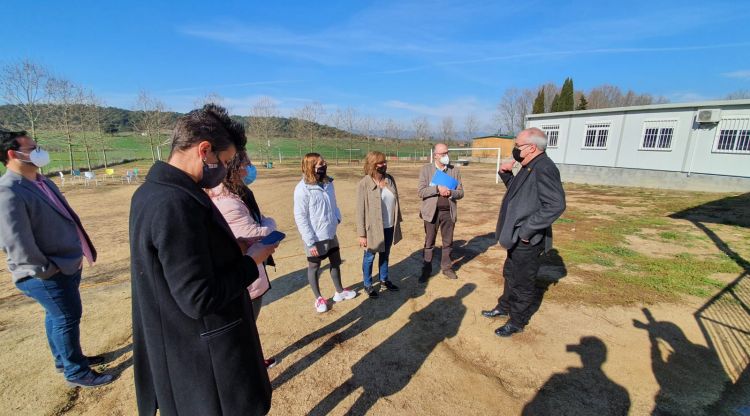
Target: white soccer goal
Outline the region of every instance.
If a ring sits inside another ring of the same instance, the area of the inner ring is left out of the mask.
[[[501,159],[501,148],[469,147],[467,148],[449,148],[448,150],[451,155],[456,155],[456,158],[451,156],[452,163],[457,164],[466,165],[471,162],[480,163],[490,163],[494,161],[496,165],[494,175],[496,183],[499,183],[500,178],[497,173],[500,169]],[[487,157],[483,154],[474,157],[472,150],[482,151],[482,153],[488,152],[492,152],[492,156]],[[432,160],[433,149],[430,149],[430,160]]]

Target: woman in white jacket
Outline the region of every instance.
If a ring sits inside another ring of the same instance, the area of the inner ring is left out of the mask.
[[[307,274],[309,282],[315,298],[315,307],[318,313],[326,312],[329,308],[326,299],[321,296],[319,285],[319,273],[322,260],[329,258],[331,276],[336,290],[333,300],[337,302],[354,298],[357,292],[344,289],[341,283],[340,271],[341,259],[338,240],[336,236],[336,229],[341,220],[341,214],[336,202],[333,179],[327,176],[327,163],[319,153],[307,153],[302,160],[302,168],[303,178],[297,185],[294,192],[294,214],[296,223],[302,238],[308,262]]]
[[[274,220],[261,214],[253,193],[248,187],[256,178],[257,172],[245,152],[238,152],[229,164],[226,177],[220,185],[207,191],[214,204],[221,213],[236,238],[243,239],[251,245],[276,229],[276,224]],[[269,256],[266,261],[258,265],[259,277],[248,288],[256,322],[261,308],[263,295],[270,289],[270,282],[266,269],[267,265],[275,266],[273,258]],[[277,362],[273,357],[264,360],[267,368],[273,367]]]

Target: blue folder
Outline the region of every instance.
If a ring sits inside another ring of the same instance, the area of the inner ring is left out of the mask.
[[[440,170],[436,170],[431,180],[430,186],[444,186],[451,190],[457,189],[459,182],[454,178]]]

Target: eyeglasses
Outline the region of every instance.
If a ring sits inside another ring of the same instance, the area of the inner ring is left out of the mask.
[[[514,148],[515,149],[521,150],[521,148],[528,146],[532,145],[530,144],[532,143],[526,143],[528,144],[515,145]]]

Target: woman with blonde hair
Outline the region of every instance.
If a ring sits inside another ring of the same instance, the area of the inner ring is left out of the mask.
[[[378,294],[377,290],[372,287],[372,271],[375,254],[378,253],[378,273],[381,286],[391,291],[398,291],[398,287],[389,280],[388,271],[388,263],[391,246],[399,242],[402,238],[400,224],[402,220],[399,203],[397,187],[394,178],[387,171],[387,163],[384,153],[376,151],[370,151],[365,158],[364,163],[365,176],[360,180],[357,190],[357,199],[356,222],[360,248],[364,248],[363,261],[363,278],[365,290],[371,298],[376,298]]]
[[[356,297],[356,291],[347,290],[342,287],[340,273],[341,258],[339,248],[339,244],[336,234],[337,225],[341,222],[341,214],[336,202],[335,192],[332,178],[327,175],[327,163],[319,153],[309,153],[304,156],[301,165],[303,177],[294,190],[294,211],[295,221],[302,238],[308,262],[307,273],[309,283],[315,297],[315,307],[318,313],[322,313],[328,310],[327,300],[321,296],[319,285],[319,273],[322,260],[329,258],[330,272],[336,292],[333,298],[334,302],[338,302]]]

